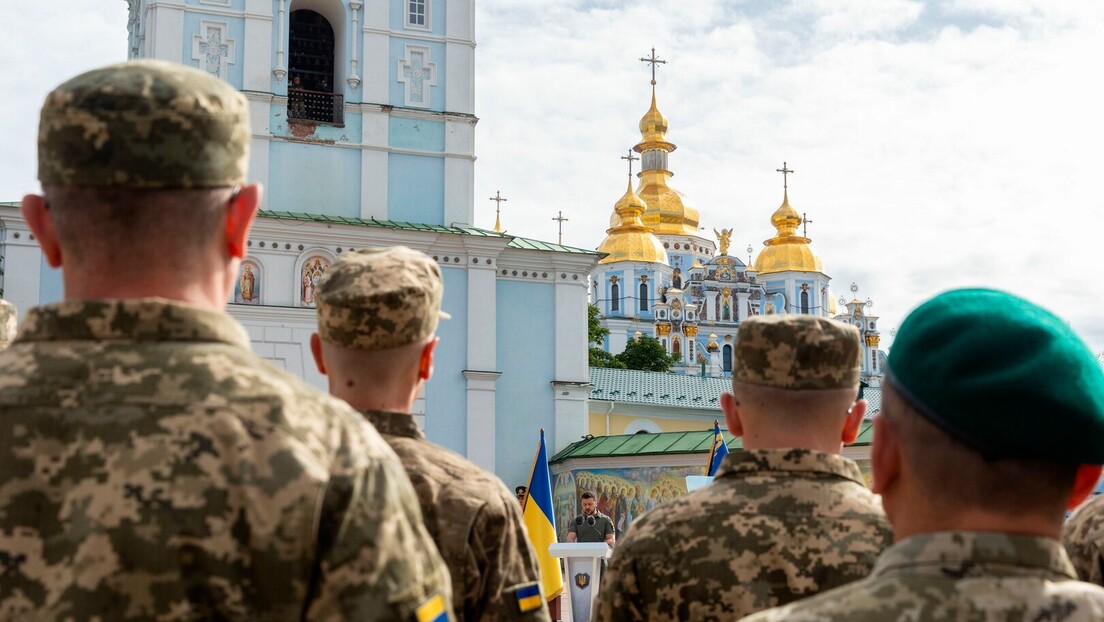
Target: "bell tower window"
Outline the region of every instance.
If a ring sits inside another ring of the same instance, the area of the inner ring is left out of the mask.
[[[649,306],[648,289],[648,285],[645,283],[641,283],[639,287],[639,311],[648,311]]]
[[[338,124],[343,122],[344,96],[335,93],[335,32],[329,21],[321,14],[308,9],[291,11],[289,23],[289,59],[288,118]]]
[[[406,23],[406,27],[414,29],[427,30],[431,30],[430,13],[430,0],[407,0]]]
[[[809,314],[809,294],[804,288],[800,293],[800,305],[801,313],[805,314]]]
[[[620,312],[620,298],[619,285],[615,283],[611,287],[611,299],[610,308],[612,312]]]

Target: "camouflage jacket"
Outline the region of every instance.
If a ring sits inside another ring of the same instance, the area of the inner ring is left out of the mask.
[[[162,299],[121,301],[71,301],[30,310],[13,344],[0,355],[0,619],[233,620],[414,619],[418,606],[444,605],[451,589],[447,572],[421,523],[415,495],[392,450],[355,411],[252,355],[245,330],[227,315]]]
[[[857,464],[838,455],[802,449],[736,451],[724,459],[712,484],[644,514],[633,523],[616,547],[598,596],[596,619],[602,621],[736,620],[753,612],[789,602],[866,577],[880,552],[891,543],[891,531],[878,499],[865,486]]]
[[[457,454],[427,441],[410,414],[363,410],[364,415],[379,431],[399,456],[416,490],[428,531],[438,546],[452,577],[454,613],[457,620],[466,622],[521,619],[537,622],[551,620],[544,598],[526,599],[535,587],[539,591],[540,577],[536,555],[528,537],[518,502],[500,479]]]
[[[1081,505],[1071,516],[1064,527],[1063,542],[1074,567],[1081,580],[1104,586],[1104,495],[1100,495]]]
[[[953,620],[999,622],[1031,621],[1070,622],[1098,621],[1104,619],[1104,588],[1077,580],[1067,555],[1058,541],[1048,538],[1000,533],[970,532],[941,532],[912,536],[894,545],[881,556],[869,578],[796,603],[762,612],[747,618],[747,622],[800,622],[908,620],[914,622]]]

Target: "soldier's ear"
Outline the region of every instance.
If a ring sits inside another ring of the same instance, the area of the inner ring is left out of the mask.
[[[259,184],[249,184],[236,190],[228,202],[225,226],[226,246],[231,257],[243,259],[250,230],[260,206],[263,190]]]
[[[854,442],[858,437],[867,409],[867,403],[865,399],[861,399],[853,403],[847,414],[842,431],[841,441],[845,444]]]
[[[42,196],[33,194],[24,195],[21,206],[21,212],[50,267],[57,268],[62,265],[62,252],[54,228],[46,199]]]
[[[897,432],[883,414],[874,418],[874,434],[871,451],[871,461],[873,473],[872,491],[885,497],[888,490],[893,487],[900,473],[902,457]]]
[[[327,375],[327,372],[323,357],[321,341],[318,333],[314,332],[311,336],[310,341],[310,348],[318,370],[323,375]]]
[[[1067,508],[1071,510],[1075,508],[1090,496],[1098,483],[1102,472],[1102,466],[1098,465],[1081,465],[1078,469],[1075,480],[1074,485]]]
[[[726,392],[721,394],[720,399],[721,409],[724,415],[728,429],[731,435],[735,437],[741,437],[743,434],[743,428],[739,410],[739,404],[733,394]]]
[[[427,381],[431,378],[433,371],[434,350],[439,341],[439,337],[434,337],[431,341],[427,342],[423,347],[420,358],[419,365],[419,379],[423,381]]]

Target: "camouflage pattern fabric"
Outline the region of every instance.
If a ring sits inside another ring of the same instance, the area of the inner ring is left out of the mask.
[[[414,484],[428,531],[438,546],[452,577],[454,613],[457,620],[466,622],[508,620],[550,621],[550,613],[542,596],[539,607],[530,610],[519,606],[519,590],[540,581],[539,568],[534,550],[528,538],[519,506],[515,498],[498,478],[455,453],[426,441],[410,414],[378,411],[362,411],[368,421],[372,423],[396,452]]]
[[[417,607],[437,594],[450,596],[449,575],[423,527],[414,492],[392,450],[357,412],[252,355],[244,328],[225,314],[157,299],[119,301],[71,301],[30,310],[14,343],[0,354],[0,619],[147,620],[412,620]]]
[[[798,314],[752,316],[741,323],[736,337],[734,357],[733,380],[746,383],[790,390],[855,389],[859,384],[862,357],[858,330],[854,326],[830,319]]]
[[[595,619],[602,622],[695,620],[708,622],[736,620],[754,612],[803,598],[866,577],[880,552],[890,544],[893,535],[878,498],[865,487],[857,464],[838,455],[803,449],[768,449],[735,452],[724,458],[713,484],[645,513],[630,526],[617,545],[598,594]]]
[[[585,514],[581,514],[576,517],[568,527],[568,533],[575,533],[577,537],[577,542],[586,543],[601,543],[605,542],[608,535],[615,533],[615,529],[611,518],[608,516],[596,510],[593,516],[595,519],[595,525],[586,524],[586,518]],[[585,523],[581,525],[577,524],[580,516]]]
[[[1077,574],[1081,580],[1104,586],[1104,495],[1100,495],[1081,505],[1071,516],[1064,526],[1063,542]]]
[[[427,338],[435,332],[439,319],[450,317],[440,311],[444,289],[440,269],[435,262],[423,253],[401,246],[361,250],[343,255],[324,273],[315,296],[318,313],[319,336],[325,341],[342,347],[372,351],[390,349],[417,342]]]
[[[15,335],[17,323],[17,310],[15,306],[6,300],[0,299],[0,348],[7,347]]]
[[[1067,555],[1058,541],[1048,538],[987,532],[941,532],[912,536],[894,545],[881,556],[869,578],[796,603],[762,612],[748,618],[745,622],[802,622],[907,620],[911,622],[962,621],[1023,622],[1086,622],[1104,620],[1104,588],[1077,580]]]
[[[141,189],[227,187],[245,182],[248,165],[250,130],[247,101],[244,96],[230,85],[197,70],[175,63],[151,60],[137,60],[96,69],[67,80],[48,95],[41,110],[38,139],[38,177],[43,185],[121,187]]]

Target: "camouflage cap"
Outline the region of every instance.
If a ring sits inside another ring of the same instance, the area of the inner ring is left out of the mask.
[[[861,358],[859,332],[854,326],[826,318],[795,314],[752,316],[741,323],[736,337],[733,376],[734,381],[789,390],[812,390],[857,388],[859,383]]]
[[[17,316],[17,309],[13,304],[0,298],[0,348],[6,347],[14,338],[16,332]]]
[[[43,185],[113,187],[145,189],[223,187],[244,183],[247,173],[250,133],[247,102],[243,95],[227,83],[202,72],[178,64],[161,61],[141,60],[106,66],[79,75],[58,86],[47,97],[41,111],[38,139],[38,177]]]
[[[439,319],[450,317],[440,310],[444,290],[440,269],[436,263],[423,253],[401,246],[356,251],[343,255],[326,270],[319,283],[315,297],[318,314],[319,333],[322,340],[342,347],[372,351],[395,348],[425,339],[435,332]]]

